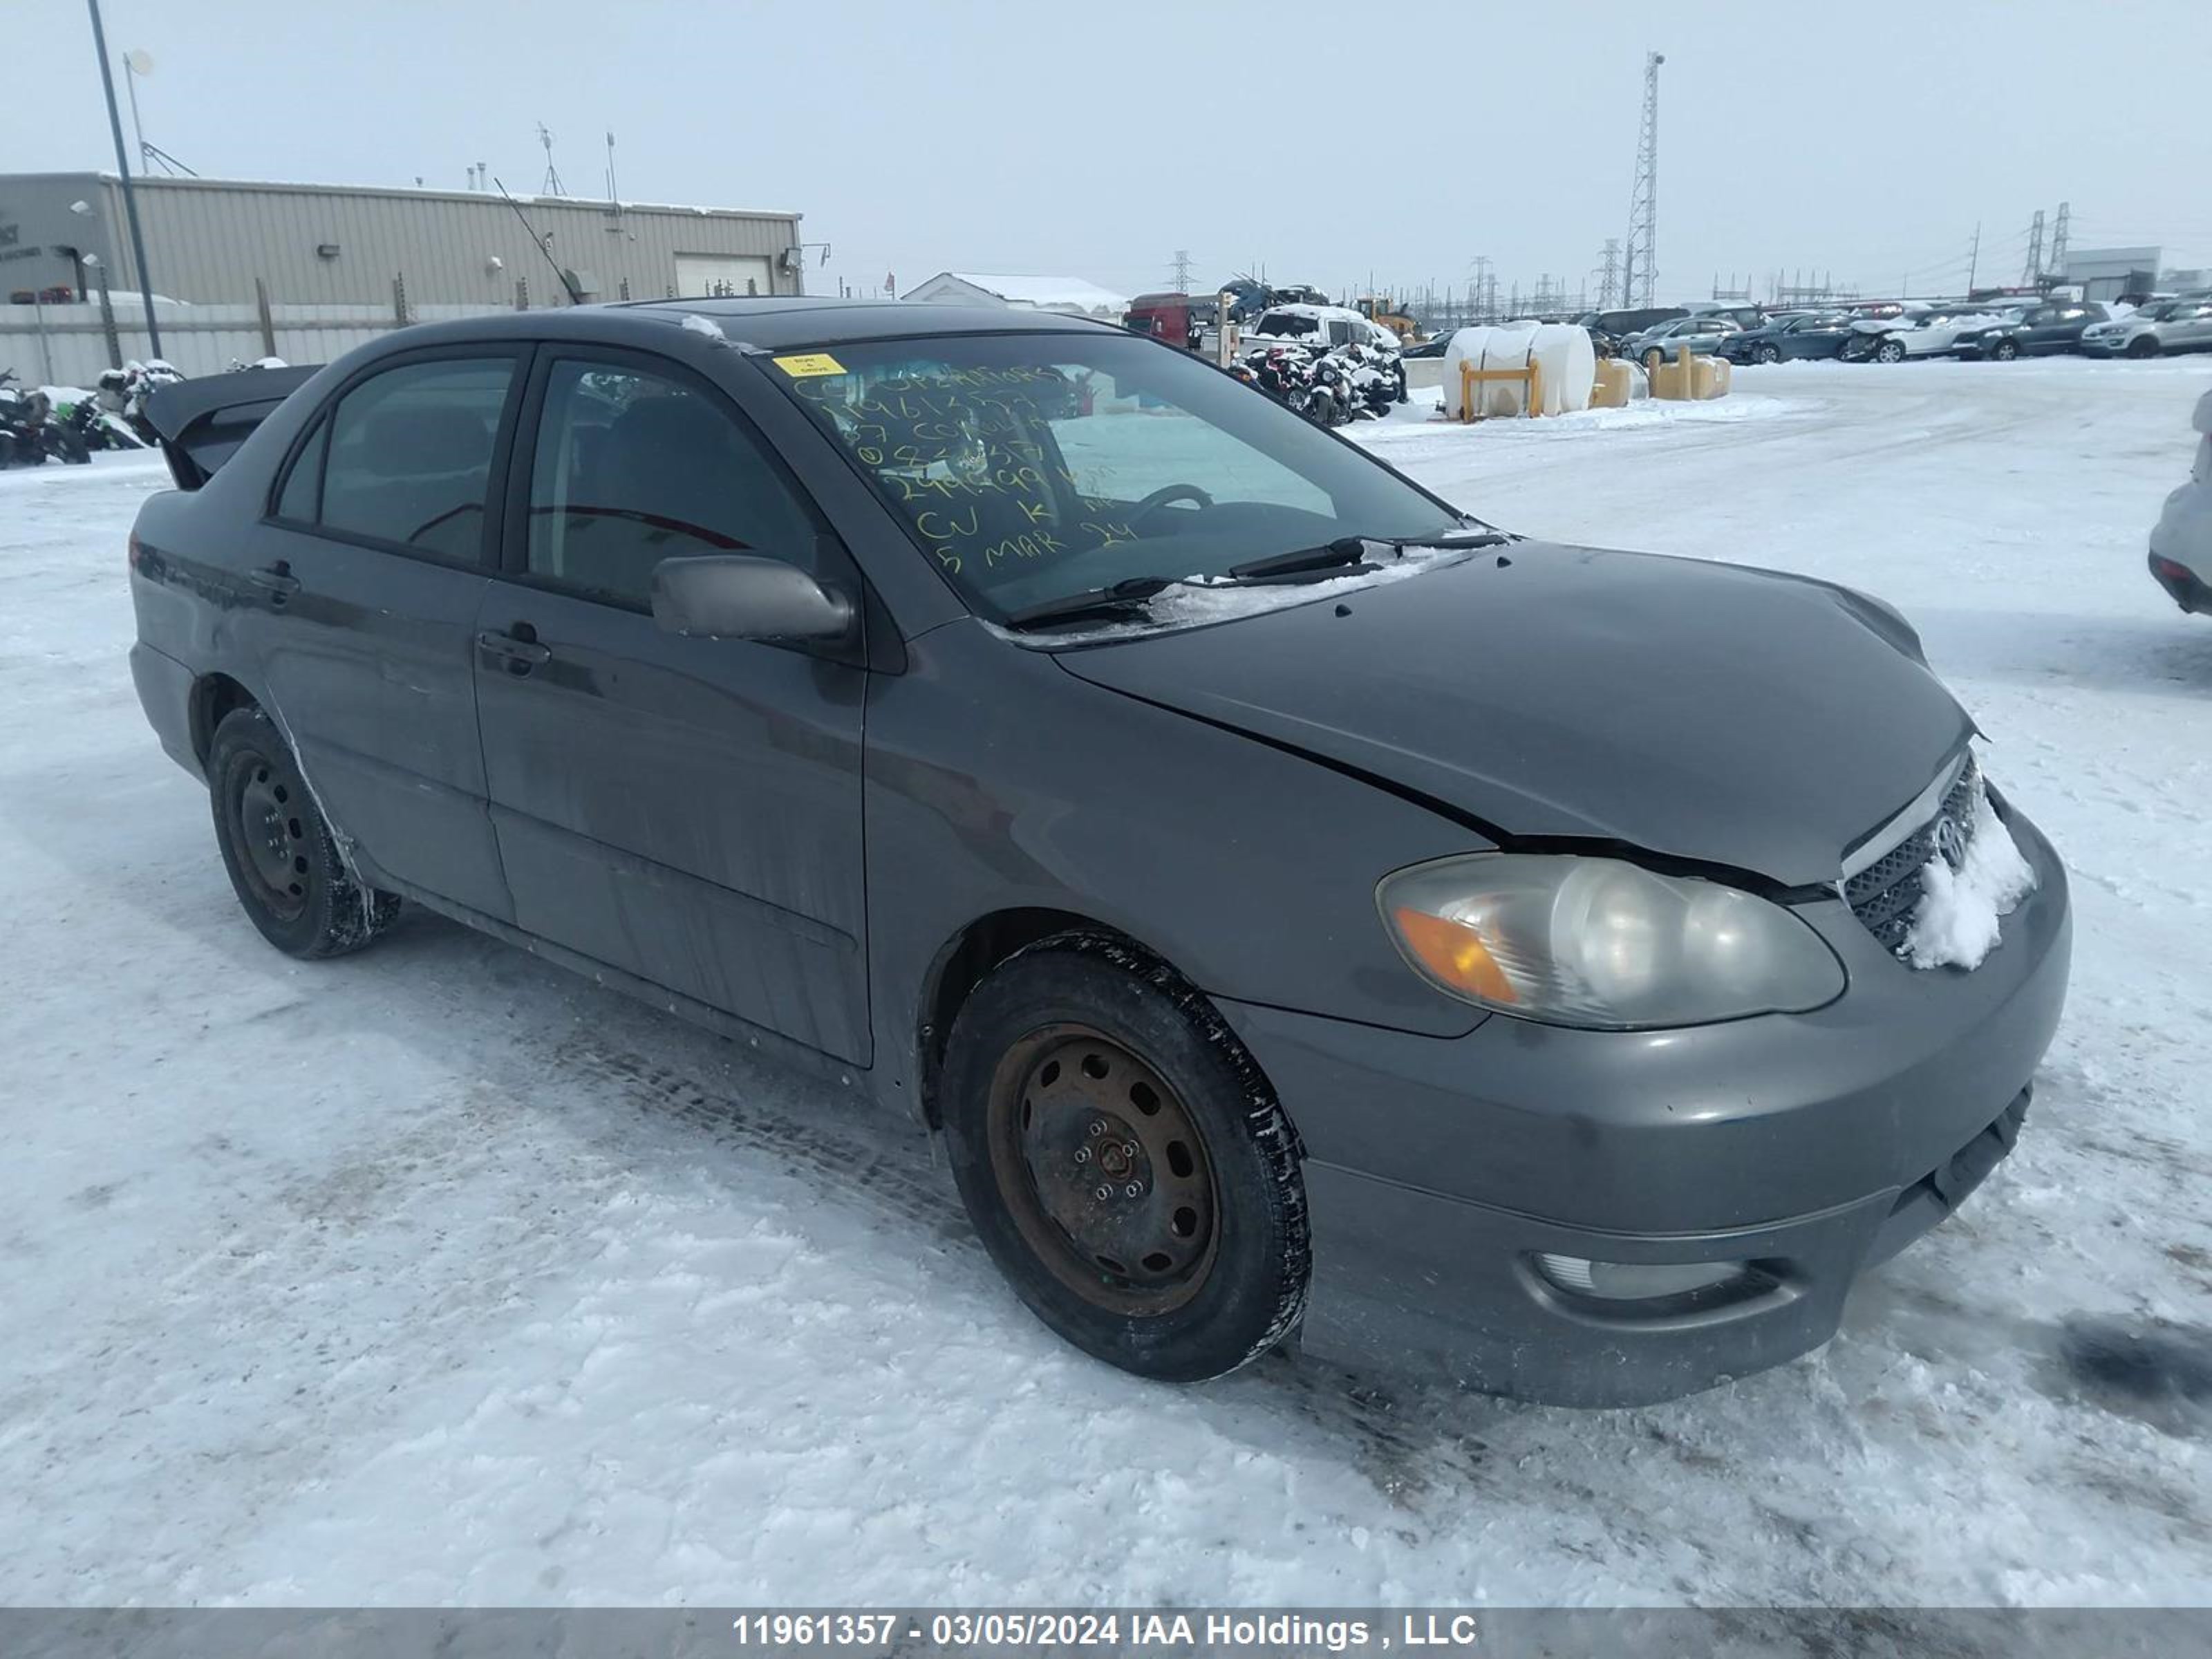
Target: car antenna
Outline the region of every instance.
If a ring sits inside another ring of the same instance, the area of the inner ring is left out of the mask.
[[[526,230],[553,269],[572,305],[581,305],[583,298],[568,274],[555,261],[545,242],[540,240],[516,201],[505,189],[503,183],[495,177],[492,179],[495,188],[514,210]]]

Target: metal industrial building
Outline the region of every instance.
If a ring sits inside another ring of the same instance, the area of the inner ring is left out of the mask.
[[[370,188],[151,176],[134,180],[155,294],[189,304],[392,305],[398,281],[409,304],[436,307],[566,303],[556,263],[588,300],[800,291],[798,213],[673,207],[564,198],[520,198],[531,226],[545,242],[541,252],[508,203],[495,192]],[[111,174],[81,173],[0,175],[0,298],[47,302],[97,298],[102,276],[114,292],[140,290],[118,182]]]

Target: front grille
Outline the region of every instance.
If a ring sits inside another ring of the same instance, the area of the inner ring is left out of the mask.
[[[1940,851],[1955,868],[1971,843],[1984,785],[1977,761],[1970,755],[1934,815],[1879,860],[1846,880],[1843,892],[1855,915],[1885,948],[1900,955],[1923,893],[1922,871]]]

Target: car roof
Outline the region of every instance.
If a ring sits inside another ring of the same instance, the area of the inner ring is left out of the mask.
[[[542,338],[629,332],[634,324],[640,336],[698,317],[710,322],[732,343],[771,350],[799,345],[832,344],[926,335],[991,332],[1054,332],[1121,329],[1117,324],[1052,312],[1019,308],[792,295],[629,301],[501,313],[425,325],[422,335],[457,339]]]

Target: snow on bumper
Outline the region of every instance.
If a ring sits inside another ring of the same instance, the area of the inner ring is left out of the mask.
[[[1784,1362],[1828,1340],[1853,1280],[1943,1218],[2009,1149],[2065,997],[2071,919],[2063,868],[2033,824],[2007,811],[2038,884],[2003,922],[2002,942],[1977,970],[1915,971],[1882,949],[1840,902],[1806,908],[1851,973],[1851,990],[1821,1011],[1659,1033],[1571,1031],[1492,1017],[1455,1042],[1408,1036],[1248,1005],[1221,1006],[1277,1086],[1304,1141],[1315,1272],[1301,1345],[1322,1358],[1421,1373],[1529,1399],[1583,1406],[1626,1406],[1678,1396]],[[1623,1264],[1749,1263],[1743,1279],[1710,1295],[1611,1304],[1566,1291],[1536,1262],[1545,1254]]]

